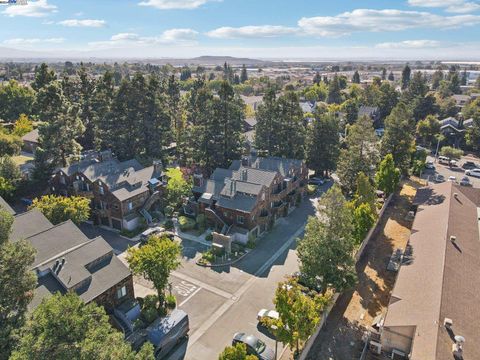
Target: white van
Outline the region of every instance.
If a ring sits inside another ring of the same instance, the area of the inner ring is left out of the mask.
[[[440,164],[449,165],[450,165],[450,158],[443,156],[439,156],[438,159]]]

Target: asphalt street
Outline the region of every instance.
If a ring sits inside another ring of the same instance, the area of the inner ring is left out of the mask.
[[[170,280],[172,287],[172,293],[176,296],[178,307],[188,313],[190,321],[189,337],[171,352],[168,359],[205,360],[216,359],[221,351],[230,344],[234,333],[240,331],[255,335],[261,339],[271,348],[275,349],[275,340],[269,332],[258,325],[256,318],[258,311],[263,308],[273,309],[273,298],[277,285],[284,277],[298,270],[298,265],[295,251],[297,238],[302,236],[307,217],[315,213],[316,199],[306,199],[288,217],[280,219],[273,229],[259,241],[257,247],[248,255],[236,264],[219,268],[204,268],[196,265],[195,261],[205,249],[204,245],[191,241],[178,239],[183,247],[183,257],[181,267],[172,273]],[[113,248],[122,260],[126,248],[137,245],[113,232],[86,224],[81,229],[90,237],[101,235]],[[150,283],[144,279],[135,277],[136,294],[142,290],[146,294],[153,291]],[[278,355],[283,349],[283,345],[278,343]],[[326,190],[329,185],[324,185],[322,190]]]

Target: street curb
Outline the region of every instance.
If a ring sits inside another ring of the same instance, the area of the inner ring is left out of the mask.
[[[200,261],[196,261],[196,265],[207,268],[213,268],[227,266],[233,265],[244,258],[244,257],[252,252],[254,252],[249,250],[247,252],[238,258],[234,260],[227,263],[219,264],[213,264],[215,265],[209,264],[204,264],[198,262]]]

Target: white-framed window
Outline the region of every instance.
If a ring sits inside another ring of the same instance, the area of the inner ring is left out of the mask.
[[[100,185],[99,188],[99,193],[102,195],[104,195],[104,190],[103,186]]]
[[[51,189],[53,193],[55,191],[55,187],[52,186]]]
[[[132,202],[128,202],[127,207],[127,208],[130,212],[133,208],[133,203]]]
[[[126,297],[127,291],[126,286],[124,286],[119,289],[117,289],[117,299],[120,299],[124,297],[125,295]]]
[[[228,217],[229,215],[229,213],[225,211],[224,213],[224,217]]]
[[[66,180],[64,175],[60,175],[60,183],[64,185],[66,184]]]
[[[244,224],[244,216],[240,215],[237,215],[237,223],[242,224]]]
[[[262,193],[262,201],[266,200],[265,199],[265,193]]]
[[[76,176],[76,180],[79,180],[79,176],[77,174]]]

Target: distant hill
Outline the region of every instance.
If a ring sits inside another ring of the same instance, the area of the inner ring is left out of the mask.
[[[208,64],[212,64],[216,65],[223,64],[226,62],[230,64],[236,64],[234,65],[243,64],[260,64],[265,62],[262,60],[246,58],[239,58],[228,56],[201,56],[190,59],[193,61]]]

